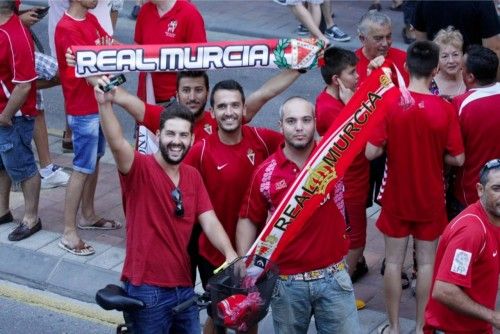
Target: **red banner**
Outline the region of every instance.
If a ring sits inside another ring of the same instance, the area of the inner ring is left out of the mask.
[[[269,261],[275,262],[290,241],[298,235],[303,225],[325,198],[329,196],[336,183],[343,175],[353,160],[365,146],[369,135],[374,127],[384,117],[384,110],[387,106],[386,100],[395,101],[389,95],[401,94],[394,84],[391,79],[391,72],[391,68],[385,67],[375,70],[367,80],[361,85],[322,139],[280,204],[272,215],[261,233],[247,254],[253,259],[252,263],[247,263],[247,271],[252,276],[257,276],[265,268]]]
[[[197,70],[206,70],[228,68],[278,68],[311,69],[318,65],[320,52],[324,46],[322,41],[314,39],[275,39],[268,40],[222,41],[216,42],[164,45],[115,45],[93,46],[73,46],[72,50],[76,58],[75,72],[77,77],[85,77],[100,74],[108,74],[135,71],[157,72],[168,71]]]

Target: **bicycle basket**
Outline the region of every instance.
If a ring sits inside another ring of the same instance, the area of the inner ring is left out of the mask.
[[[210,295],[211,303],[211,311],[215,324],[243,332],[247,331],[253,327],[266,316],[278,275],[278,269],[276,265],[269,263],[264,271],[255,279],[245,275],[245,265],[246,257],[242,257],[233,262],[221,272],[218,273],[208,280],[207,289]],[[256,282],[248,284],[253,280]]]

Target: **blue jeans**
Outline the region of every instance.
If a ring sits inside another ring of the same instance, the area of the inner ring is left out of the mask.
[[[128,314],[133,324],[133,332],[143,334],[163,334],[174,333],[197,334],[201,332],[199,316],[199,310],[197,305],[193,305],[181,313],[174,315],[172,312],[172,308],[193,297],[194,293],[193,287],[164,288],[145,284],[137,286],[128,283],[124,283],[125,289],[128,295],[143,301],[147,305],[144,309]]]
[[[332,274],[328,274],[325,278],[311,281],[285,280],[278,279],[271,304],[275,334],[306,334],[313,314],[318,334],[356,334],[361,332],[354,296],[352,283],[346,269]]]
[[[84,174],[93,174],[95,170],[98,157],[103,157],[105,150],[105,139],[99,124],[99,114],[95,114],[80,116],[67,115],[68,125],[72,131],[72,136],[74,152],[73,165],[73,169]]]
[[[12,181],[17,182],[22,182],[32,177],[38,173],[38,169],[35,161],[34,154],[31,147],[31,142],[33,138],[34,122],[34,118],[18,117],[12,117],[12,126],[0,126],[0,170],[5,169]]]

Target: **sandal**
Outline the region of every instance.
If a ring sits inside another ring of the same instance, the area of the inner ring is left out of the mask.
[[[81,229],[92,230],[109,230],[120,229],[122,226],[122,224],[113,220],[102,218],[98,220],[98,221],[91,225],[83,225],[79,223],[77,226]]]
[[[74,255],[81,256],[87,256],[92,255],[96,252],[95,251],[93,247],[85,243],[84,241],[80,240],[77,246],[73,247],[70,247],[67,242],[63,239],[61,239],[58,244],[58,247]]]
[[[377,333],[380,334],[384,334],[384,333],[387,328],[388,330],[390,326],[389,323],[385,323],[383,324],[377,328]]]
[[[402,289],[405,290],[409,288],[410,286],[410,281],[406,273],[402,271],[401,273]],[[384,258],[382,263],[380,272],[382,276],[385,274],[385,258]]]

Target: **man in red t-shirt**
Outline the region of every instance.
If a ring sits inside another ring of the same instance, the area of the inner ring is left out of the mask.
[[[457,170],[455,181],[452,186],[453,197],[448,204],[449,213],[453,217],[466,207],[478,200],[476,186],[478,179],[479,171],[485,162],[500,156],[500,138],[497,133],[500,128],[500,117],[498,112],[500,104],[500,83],[496,82],[496,74],[499,62],[495,53],[487,48],[479,46],[473,46],[466,52],[463,72],[464,80],[469,91],[464,94],[453,99],[453,103],[457,110],[464,144],[466,159],[463,166]]]
[[[225,80],[216,84],[212,90],[210,100],[213,116],[217,123],[217,130],[216,134],[196,142],[184,161],[196,168],[200,173],[210,195],[216,215],[220,220],[233,245],[235,245],[236,226],[240,207],[254,169],[279,147],[284,138],[280,133],[270,130],[242,125],[246,107],[243,89],[239,83],[233,80]],[[224,262],[224,256],[214,248],[203,232],[199,238],[199,253],[200,257],[197,262],[203,287],[205,288],[208,280],[213,274],[214,270]],[[210,316],[205,326],[205,333],[214,331],[212,319]],[[221,191],[221,189],[230,189],[230,191]]]
[[[0,144],[2,148],[0,152],[0,224],[8,223],[14,221],[9,206],[10,190],[12,181],[21,183],[25,202],[25,211],[22,221],[8,236],[9,241],[18,241],[28,237],[42,229],[41,221],[38,217],[38,205],[40,190],[40,178],[38,170],[30,144],[33,138],[34,119],[36,115],[35,100],[35,83],[37,76],[35,71],[34,48],[33,41],[29,32],[23,25],[18,16],[14,14],[14,1],[0,1],[0,83],[2,87],[0,91]]]
[[[315,110],[317,123],[316,127],[319,135],[323,137],[349,100],[357,86],[359,76],[356,70],[357,57],[353,52],[341,48],[331,47],[324,52],[325,65],[320,69],[323,79],[327,86],[317,97]],[[344,195],[348,225],[350,226],[350,248],[347,258],[350,276],[353,282],[362,277],[368,270],[365,259],[362,255],[366,242],[366,206],[369,184],[369,163],[362,150],[348,169],[344,177],[345,190]]]
[[[122,277],[128,295],[145,301],[147,308],[131,313],[134,333],[200,333],[198,310],[196,304],[181,313],[173,316],[171,308],[193,297],[194,293],[187,248],[193,227],[198,221],[212,244],[221,252],[228,263],[236,258],[236,254],[227,235],[216,216],[199,172],[194,167],[181,163],[193,142],[192,132],[194,116],[185,106],[175,103],[170,104],[162,114],[158,132],[159,150],[153,155],[138,154],[123,137],[121,127],[112,109],[111,101],[115,90],[105,94],[96,86],[95,93],[98,104],[103,131],[109,143],[119,172],[127,224],[127,245]],[[110,82],[107,77],[102,77],[97,84],[105,85]],[[155,301],[150,301],[153,294]]]
[[[476,185],[479,200],[470,205],[453,220],[446,228],[440,240],[437,251],[430,299],[425,312],[425,333],[436,333],[438,330],[448,334],[459,333],[493,333],[493,327],[500,330],[500,311],[495,311],[500,270],[500,257],[498,253],[500,249],[500,159],[495,159],[488,162],[481,170],[479,174],[479,181]]]
[[[344,258],[348,249],[342,192],[344,185],[340,181],[304,225],[299,234],[290,240],[286,250],[276,261],[280,274],[271,303],[275,332],[280,333],[307,333],[311,316],[314,315],[316,326],[326,333],[359,333],[360,329],[351,280],[345,266]],[[239,254],[244,256],[265,224],[269,213],[275,210],[299,174],[315,147],[314,137],[315,127],[314,106],[301,97],[292,97],[284,102],[280,109],[280,124],[286,143],[274,153],[255,170],[241,208],[237,229],[236,241]]]
[[[73,165],[73,171],[67,186],[64,213],[64,232],[59,244],[59,247],[72,254],[82,256],[94,254],[94,249],[79,237],[76,227],[83,229],[102,229],[106,230],[120,228],[121,224],[112,220],[98,217],[94,209],[94,197],[98,174],[98,166],[99,160],[104,154],[105,140],[100,129],[98,111],[92,87],[87,80],[75,77],[74,68],[66,63],[65,54],[68,48],[75,45],[93,45],[104,44],[111,39],[100,25],[95,16],[87,11],[97,6],[97,0],[87,0],[83,1],[72,1],[68,10],[59,21],[55,31],[55,45],[65,103],[68,124],[72,131],[74,152]],[[82,217],[77,225],[77,215],[80,204]]]
[[[195,6],[195,5],[187,1],[179,0],[151,0],[142,6],[137,18],[135,29],[134,41],[138,44],[160,44],[201,43],[207,41],[203,18]],[[175,95],[176,89],[176,72],[150,73],[153,85],[155,101],[156,103],[165,102]],[[142,72],[139,76],[137,95],[144,101],[146,101],[146,77],[147,73]]]
[[[399,330],[399,307],[401,292],[401,272],[409,236],[413,235],[416,245],[416,258],[418,265],[416,292],[417,303],[416,326],[417,334],[422,332],[424,310],[428,297],[437,240],[447,223],[443,175],[443,164],[460,166],[464,161],[463,146],[458,121],[451,105],[440,97],[433,95],[429,90],[429,85],[437,69],[439,54],[439,47],[431,42],[416,42],[409,47],[407,54],[407,65],[410,75],[410,83],[408,88],[414,101],[411,106],[404,107],[399,105],[399,100],[389,101],[394,107],[389,109],[384,121],[369,140],[366,149],[366,157],[371,160],[381,155],[385,150],[387,154],[385,173],[379,197],[382,209],[376,224],[379,230],[384,234],[386,261],[384,284],[389,321],[386,327],[392,332]]]

